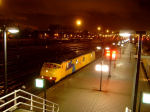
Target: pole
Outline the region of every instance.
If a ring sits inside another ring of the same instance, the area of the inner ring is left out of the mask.
[[[137,98],[138,89],[139,77],[140,67],[141,53],[141,45],[142,33],[140,33],[139,38],[138,44],[139,42],[138,46],[139,44],[138,49],[138,54],[137,67],[136,77],[135,82],[134,94],[133,105],[133,112],[136,112],[136,108]]]
[[[101,67],[100,80],[100,90],[101,92],[102,84],[102,71],[103,61],[101,61]]]
[[[45,112],[46,112],[46,79],[44,79],[44,93],[45,105]]]
[[[111,62],[112,58],[111,60],[112,54],[112,52],[109,59],[109,73],[108,77],[111,77]]]
[[[4,91],[6,96],[7,92],[7,33],[5,27],[4,30],[4,63],[5,67],[4,78],[5,79],[4,86]]]
[[[116,68],[116,58],[114,61],[114,68]]]
[[[130,53],[130,58],[129,63],[131,60],[131,50]]]
[[[142,96],[142,92],[140,92],[140,94],[139,105],[138,112],[142,111],[141,110],[141,104]]]
[[[122,51],[120,46],[120,59],[121,57],[122,53],[121,55]]]

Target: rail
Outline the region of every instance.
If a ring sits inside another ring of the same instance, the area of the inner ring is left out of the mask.
[[[6,95],[0,98],[0,111],[6,112],[11,111],[13,111],[19,108],[20,108],[33,111],[50,112],[58,112],[59,110],[59,105],[55,103],[44,99],[35,95],[20,89],[18,89],[13,92]]]

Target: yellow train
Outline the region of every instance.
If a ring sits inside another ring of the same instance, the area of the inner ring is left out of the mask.
[[[79,56],[73,59],[68,60],[60,63],[61,64],[55,63],[45,62],[42,67],[40,73],[40,77],[44,79],[49,80],[51,82],[55,83],[57,82],[68,75],[74,72],[83,67],[91,62],[95,60],[95,51],[92,51],[92,52]]]

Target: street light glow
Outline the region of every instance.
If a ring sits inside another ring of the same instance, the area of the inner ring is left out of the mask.
[[[104,49],[108,50],[111,48],[107,47]]]
[[[101,29],[100,25],[98,28],[97,26],[97,30],[100,31]]]
[[[115,43],[112,43],[112,45],[115,45]]]
[[[129,33],[119,33],[120,36],[125,37],[130,37],[131,34]]]
[[[10,28],[9,27],[8,32],[13,33],[14,33],[14,34],[19,32],[19,30],[15,28]]]
[[[77,21],[76,19],[76,25],[79,26],[82,24],[82,21],[78,19]]]
[[[106,32],[109,33],[109,30],[107,28]]]

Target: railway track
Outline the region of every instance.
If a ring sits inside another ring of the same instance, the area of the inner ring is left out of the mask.
[[[39,76],[40,70],[42,66],[42,64],[46,61],[53,61],[51,62],[63,61],[75,56],[82,54],[86,51],[88,51],[92,49],[92,48],[89,47],[89,44],[75,43],[68,43],[66,44],[62,43],[60,44],[53,45],[43,46],[32,46],[24,47],[12,48],[8,48],[8,61],[7,65],[8,65],[7,71],[8,69],[8,92],[10,92],[18,88],[21,88],[24,84],[26,87],[26,89],[30,90],[34,88],[34,86],[33,82],[34,78]],[[4,60],[2,52],[1,51],[0,58],[0,81],[0,96],[4,95]]]

